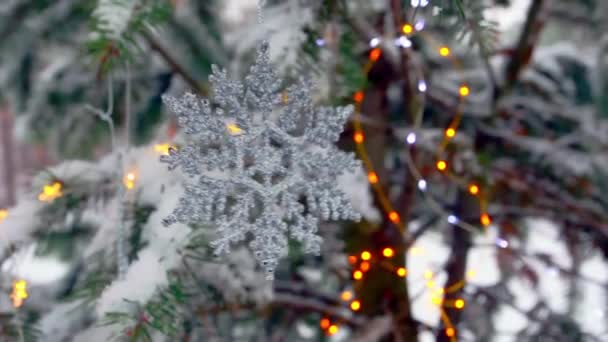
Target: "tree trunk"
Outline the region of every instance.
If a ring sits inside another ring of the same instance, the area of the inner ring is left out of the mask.
[[[10,110],[0,108],[0,139],[2,146],[3,176],[3,180],[5,192],[4,196],[5,204],[8,208],[16,203],[16,178],[15,171],[16,171],[14,158],[13,154],[14,150],[13,133],[13,119]]]

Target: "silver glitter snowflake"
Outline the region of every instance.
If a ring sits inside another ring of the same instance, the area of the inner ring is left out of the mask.
[[[270,63],[267,43],[262,43],[258,50],[256,62],[243,82],[228,79],[226,72],[214,66],[210,82],[214,91],[214,105],[191,94],[186,94],[180,99],[164,96],[163,100],[178,117],[179,123],[191,138],[188,145],[178,150],[171,149],[169,155],[160,159],[173,169],[179,166],[189,177],[178,206],[165,221],[166,226],[179,221],[186,224],[206,223],[216,227],[218,238],[211,244],[217,254],[229,252],[230,245],[244,240],[248,241],[258,261],[271,279],[279,259],[287,255],[289,237],[301,242],[307,252],[319,254],[321,238],[317,233],[319,220],[336,220],[359,219],[359,215],[354,211],[344,193],[336,188],[336,178],[344,172],[360,166],[353,154],[342,152],[334,146],[346,120],[352,112],[352,106],[336,108],[315,108],[312,101],[310,81],[303,79],[285,91],[281,90],[282,81],[277,77]]]

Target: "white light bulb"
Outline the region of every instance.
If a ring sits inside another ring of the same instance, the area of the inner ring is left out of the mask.
[[[421,7],[425,7],[429,4],[429,0],[420,0],[420,5]]]
[[[400,37],[396,39],[395,44],[404,48],[408,48],[412,46],[412,42],[406,37],[404,36],[400,36]]]
[[[414,132],[411,132],[407,135],[406,139],[407,143],[411,145],[415,143],[416,141],[416,134]]]
[[[419,6],[420,4],[420,0],[411,0],[411,6],[414,7],[414,8]]]
[[[369,43],[370,47],[374,48],[378,46],[379,45],[381,41],[380,38],[374,37],[376,38],[372,38]]]
[[[448,223],[449,223],[453,225],[457,224],[459,221],[459,220],[456,216],[452,215],[449,215],[447,219]]]
[[[421,191],[425,191],[427,188],[427,183],[424,179],[420,179],[418,182],[417,187],[418,185],[418,187]]]
[[[418,83],[418,90],[421,92],[426,92],[427,88],[427,86],[425,80],[419,80]]]
[[[414,27],[416,31],[422,31],[424,29],[425,25],[425,21],[422,19],[420,20],[419,20],[415,23]]]
[[[315,41],[318,47],[319,46],[324,46],[325,44],[325,43],[324,39],[319,38]]]
[[[501,248],[507,248],[509,245],[508,241],[505,241],[507,240],[501,238],[497,238],[496,241],[496,245]]]

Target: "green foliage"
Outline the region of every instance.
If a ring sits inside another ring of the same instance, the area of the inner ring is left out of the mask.
[[[147,242],[142,240],[142,234],[143,228],[151,214],[157,209],[153,206],[147,205],[146,206],[136,207],[134,211],[134,221],[130,230],[129,228],[130,233],[128,238],[129,246],[130,250],[128,256],[129,262],[133,262],[136,258],[139,251],[147,245]]]
[[[134,6],[125,28],[120,32],[115,32],[112,23],[113,18],[105,18],[102,10],[92,16],[91,31],[95,33],[95,37],[87,42],[87,50],[94,59],[100,63],[101,72],[106,72],[112,69],[117,63],[132,60],[135,51],[142,52],[137,43],[137,36],[149,28],[160,25],[167,22],[171,15],[172,9],[170,3],[164,0],[146,0]],[[108,0],[106,6],[125,10],[127,13],[133,5],[131,0]],[[102,6],[101,0],[97,6]]]
[[[22,307],[21,310],[14,313],[0,313],[0,341],[10,341],[33,342],[41,341],[41,332],[37,325],[38,323],[39,317],[36,313],[24,311]]]
[[[498,41],[499,30],[496,22],[485,19],[483,12],[491,6],[486,2],[478,0],[452,0],[441,6],[440,18],[444,30],[458,40],[466,40],[470,46],[478,46],[484,55],[493,50]]]
[[[134,307],[133,313],[117,312],[107,313],[100,325],[109,325],[122,327],[121,331],[127,338],[131,342],[145,342],[152,341],[152,331],[158,331],[168,337],[177,338],[182,328],[182,316],[181,307],[185,304],[187,297],[181,286],[176,282],[172,282],[165,288],[158,291],[156,297],[151,300],[143,306],[139,303],[131,301],[125,300]]]

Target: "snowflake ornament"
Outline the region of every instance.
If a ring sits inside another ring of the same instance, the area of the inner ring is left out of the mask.
[[[271,280],[279,259],[287,255],[289,237],[299,241],[309,253],[320,253],[321,238],[317,233],[319,221],[359,219],[359,214],[355,212],[345,194],[336,188],[337,178],[344,172],[360,166],[353,154],[340,151],[333,143],[337,141],[347,118],[352,112],[352,106],[335,108],[324,107],[316,109],[312,102],[312,83],[304,78],[283,92],[280,79],[276,75],[269,61],[268,43],[263,42],[258,50],[256,60],[244,82],[229,80],[225,71],[214,66],[210,80],[214,93],[214,105],[191,94],[186,94],[180,99],[164,96],[163,100],[176,115],[190,142],[179,150],[171,149],[168,155],[161,158],[172,169],[179,167],[189,176],[185,186],[185,192],[172,214],[164,220],[166,225],[178,222],[186,224],[205,223],[217,228],[217,239],[211,243],[217,255],[229,252],[231,244],[248,240],[256,258]]]

